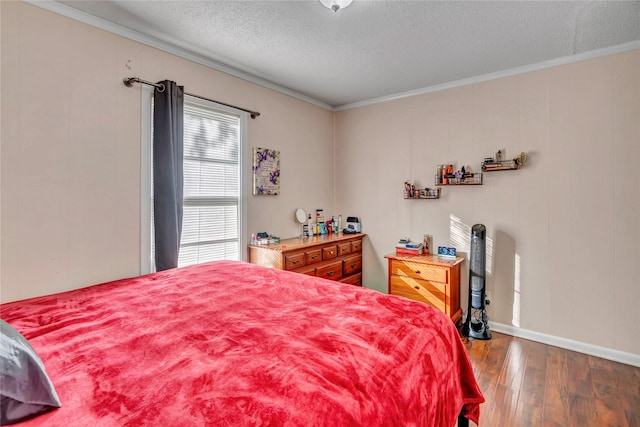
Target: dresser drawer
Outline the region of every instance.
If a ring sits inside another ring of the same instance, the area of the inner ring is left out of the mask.
[[[307,275],[314,276],[316,275],[316,270],[315,266],[311,265],[312,266],[305,266],[301,268],[294,270],[294,272]]]
[[[353,253],[362,251],[362,239],[354,241],[351,242],[351,252]]]
[[[316,276],[332,280],[339,280],[342,276],[342,261],[337,261],[316,269]]]
[[[360,273],[353,275],[340,279],[340,282],[349,284],[357,286],[362,286],[362,275],[363,274]]]
[[[345,243],[338,245],[338,256],[341,256],[346,255],[351,253],[351,244],[352,243],[348,242],[346,243]]]
[[[315,263],[322,261],[322,253],[321,249],[316,249],[318,250],[308,251],[306,253],[306,263],[307,265]]]
[[[323,247],[322,250],[322,258],[323,260],[327,260],[332,259],[337,257],[337,246],[333,245],[331,246]]]
[[[393,260],[391,264],[391,269],[390,274],[395,275],[411,277],[413,278],[439,282],[448,283],[448,269],[441,267],[414,262],[406,261]]]
[[[361,271],[362,263],[362,258],[360,254],[355,256],[350,256],[343,259],[343,273],[346,277],[346,275],[354,274]]]
[[[447,306],[446,301],[446,293],[443,285],[439,283],[432,283],[424,280],[398,276],[392,276],[390,282],[390,288],[391,294],[400,296],[422,302],[425,302],[434,307],[448,314],[450,310]]]
[[[294,253],[285,255],[285,270],[291,270],[296,269],[306,265],[306,257],[304,252],[300,252],[298,253]]]

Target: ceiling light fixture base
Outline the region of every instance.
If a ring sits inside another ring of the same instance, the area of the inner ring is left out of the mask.
[[[354,0],[320,0],[321,3],[326,7],[336,12],[349,6],[353,1]]]

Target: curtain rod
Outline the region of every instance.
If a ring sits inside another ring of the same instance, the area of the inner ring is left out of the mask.
[[[123,79],[123,83],[128,87],[132,87],[134,83],[139,83],[148,85],[152,86],[156,88],[162,93],[165,89],[164,84],[158,84],[143,80],[139,78],[135,77],[129,77]],[[242,111],[249,113],[251,118],[254,119],[260,115],[260,113],[256,111],[249,110],[214,100],[200,96],[188,93],[184,93],[186,95],[212,102],[229,107]]]

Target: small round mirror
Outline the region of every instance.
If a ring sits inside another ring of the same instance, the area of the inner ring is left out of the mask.
[[[298,208],[295,212],[295,218],[298,223],[303,224],[304,224],[307,218],[306,212],[302,208]]]

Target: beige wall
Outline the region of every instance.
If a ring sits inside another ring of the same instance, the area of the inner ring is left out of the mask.
[[[434,245],[456,246],[459,252],[468,253],[471,225],[483,223],[488,231],[487,289],[493,298],[488,310],[490,321],[640,355],[640,335],[637,316],[640,300],[640,50],[630,52],[340,112],[336,113],[336,182],[349,183],[336,192],[336,209],[361,216],[364,230],[370,236],[365,247],[364,282],[369,287],[386,291],[386,255],[402,235],[419,241],[424,233],[434,234]],[[440,200],[403,200],[402,190],[405,179],[431,188],[437,164],[450,163],[479,171],[482,158],[493,155],[499,149],[506,149],[507,158],[525,151],[528,155],[526,167],[517,171],[486,173],[484,186],[443,187]],[[467,303],[468,263],[463,263],[464,310]]]
[[[141,88],[126,88],[121,82],[124,77],[135,76],[151,81],[170,79],[184,85],[187,92],[260,111],[262,115],[257,120],[249,120],[248,145],[278,149],[281,153],[281,196],[248,196],[248,232],[267,231],[287,238],[301,232],[293,220],[294,208],[302,207],[309,211],[321,206],[330,213],[333,206],[333,112],[312,105],[22,2],[1,2],[2,77],[1,272],[0,297],[3,302],[70,289],[118,278],[137,275],[140,270],[140,196]],[[250,171],[246,176],[250,192]]]

